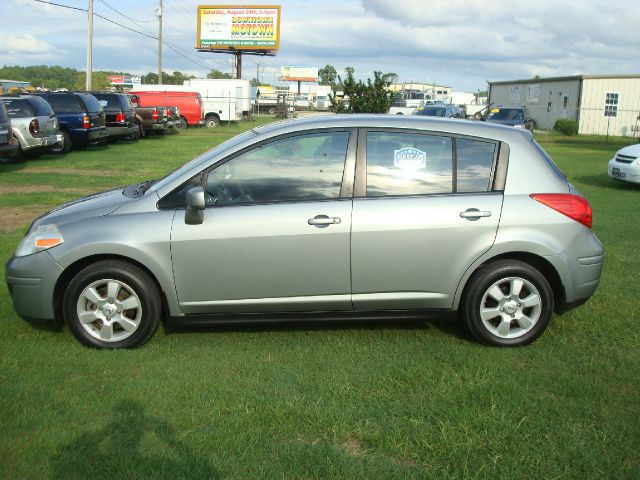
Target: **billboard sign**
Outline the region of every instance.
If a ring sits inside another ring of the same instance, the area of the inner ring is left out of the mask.
[[[228,6],[198,5],[196,49],[226,50],[232,49],[241,50],[278,50],[279,46],[280,20],[280,6],[257,5],[253,6]]]
[[[540,84],[528,84],[527,87],[527,98],[526,102],[529,104],[540,104],[540,93],[541,89]]]
[[[287,81],[294,81],[317,82],[318,78],[318,67],[292,66],[281,66],[281,79]]]
[[[516,104],[520,103],[521,93],[521,86],[516,84],[517,85],[509,85],[508,95],[509,99],[509,103]]]
[[[108,79],[111,85],[115,85],[130,86],[141,83],[141,78],[137,76],[123,75],[108,75]]]

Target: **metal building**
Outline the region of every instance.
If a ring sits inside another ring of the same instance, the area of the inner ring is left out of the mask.
[[[578,122],[579,134],[613,135],[620,136],[637,136],[640,123],[640,73],[631,75],[586,75],[493,82],[489,82],[489,103],[495,105],[526,106],[529,116],[534,119],[537,129],[552,129],[555,121],[561,118],[572,118]]]

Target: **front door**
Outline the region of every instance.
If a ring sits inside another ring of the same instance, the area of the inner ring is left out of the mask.
[[[350,131],[327,131],[283,137],[251,149],[222,163],[203,174],[208,204],[201,225],[186,225],[181,210],[176,211],[172,232],[172,255],[176,288],[180,304],[186,315],[193,313],[343,310],[351,309],[350,238],[352,202],[348,174],[343,181]]]

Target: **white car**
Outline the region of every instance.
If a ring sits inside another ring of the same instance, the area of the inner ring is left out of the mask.
[[[640,143],[621,148],[609,162],[608,167],[608,175],[612,178],[629,182],[640,184]]]

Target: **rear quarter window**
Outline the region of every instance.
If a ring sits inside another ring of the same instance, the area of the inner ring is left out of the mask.
[[[103,110],[102,106],[100,102],[92,95],[88,94],[78,94],[82,99],[82,100],[86,106],[86,109],[90,112],[98,112]]]
[[[54,114],[53,110],[48,102],[42,98],[35,96],[31,96],[28,101],[31,105],[34,110],[37,116],[50,116]]]
[[[7,98],[3,98],[2,102],[5,106],[7,112],[10,117],[14,118],[33,117],[35,116],[35,112],[28,101],[25,99]]]

